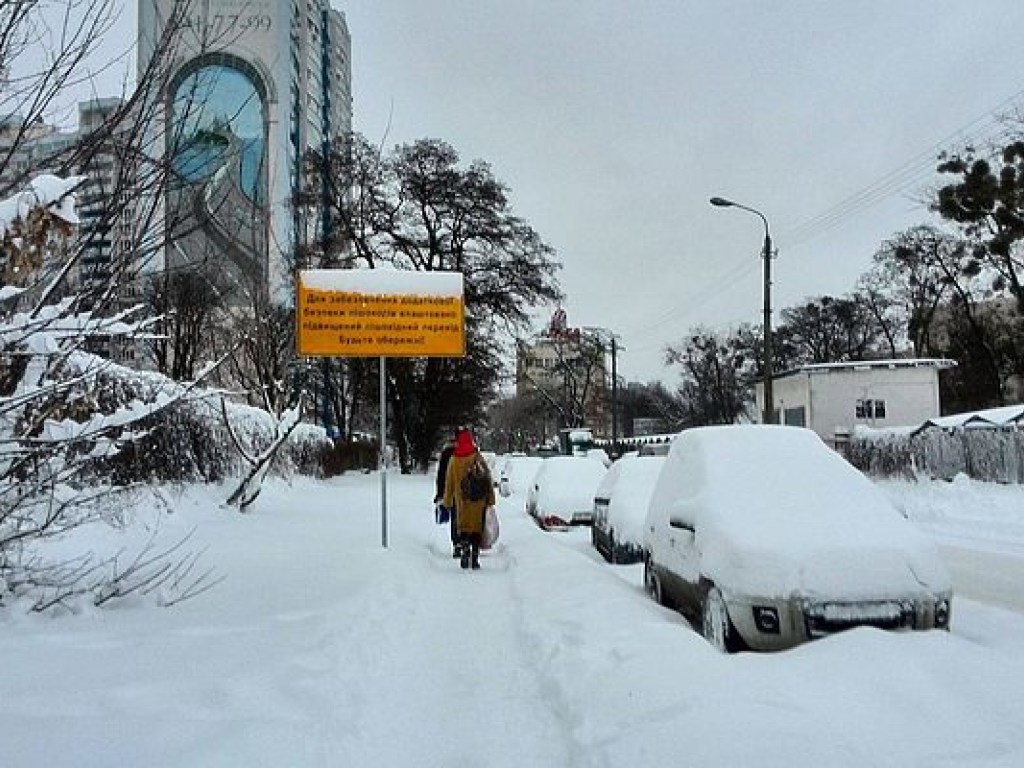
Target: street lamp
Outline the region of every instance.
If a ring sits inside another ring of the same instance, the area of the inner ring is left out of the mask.
[[[761,219],[764,225],[764,239],[762,256],[764,263],[763,294],[763,323],[764,331],[763,354],[763,388],[764,400],[762,422],[766,424],[774,423],[773,390],[773,344],[771,324],[771,269],[772,247],[768,221],[760,211],[721,197],[712,197],[709,202],[715,207],[735,207],[753,213]]]

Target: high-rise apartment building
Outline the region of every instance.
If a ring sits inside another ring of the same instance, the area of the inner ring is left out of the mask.
[[[77,128],[63,128],[38,120],[29,126],[21,115],[8,115],[0,120],[0,194],[12,194],[40,173],[81,174],[85,179],[76,192],[81,251],[62,287],[62,291],[81,293],[80,306],[104,313],[112,313],[135,301],[137,287],[131,279],[136,269],[137,245],[130,194],[132,170],[126,166],[125,140],[123,133],[131,126],[115,124],[110,131],[111,118],[124,107],[120,98],[97,98],[79,103]],[[126,359],[115,350],[105,350],[119,362]],[[107,290],[113,280],[119,289],[109,294]]]
[[[139,72],[145,71],[168,28],[181,31],[162,70],[166,73],[157,119],[153,125],[153,145],[171,161],[175,179],[162,194],[166,246],[157,267],[202,269],[230,304],[246,304],[259,295],[286,301],[292,290],[292,262],[296,241],[319,223],[302,221],[290,204],[299,185],[302,154],[352,129],[350,39],[344,16],[323,0],[139,0]]]

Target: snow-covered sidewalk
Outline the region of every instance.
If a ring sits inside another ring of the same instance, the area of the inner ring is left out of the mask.
[[[168,537],[197,525],[196,537],[209,548],[203,558],[227,578],[215,590],[172,609],[130,605],[59,619],[0,612],[0,744],[4,768],[84,766],[548,766],[691,765],[716,766],[1020,766],[1024,756],[1017,732],[1024,717],[1024,616],[966,600],[956,602],[953,631],[909,635],[857,630],[782,654],[722,656],[689,629],[681,616],[654,605],[641,591],[639,566],[610,567],[591,549],[587,530],[545,535],[522,512],[522,498],[502,499],[502,541],[478,572],[462,571],[450,556],[446,528],[432,525],[431,478],[389,476],[389,548],[381,548],[379,480],[375,475],[350,475],[325,482],[271,483],[249,516],[218,508],[210,489],[188,489],[164,523]]]

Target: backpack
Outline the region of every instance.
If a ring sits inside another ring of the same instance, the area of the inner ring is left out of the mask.
[[[491,479],[489,470],[481,455],[477,454],[471,462],[461,480],[460,487],[463,498],[468,501],[477,502],[486,499],[491,487]]]

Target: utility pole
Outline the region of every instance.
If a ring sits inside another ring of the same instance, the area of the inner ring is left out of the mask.
[[[614,454],[618,454],[618,431],[617,394],[618,390],[617,379],[617,340],[613,333],[611,337],[612,378],[611,408],[612,412],[612,449]]]
[[[588,327],[584,329],[597,341],[601,351],[601,370],[606,373],[605,365],[606,361],[605,352],[610,350],[611,358],[611,414],[612,448],[613,452],[617,452],[618,434],[618,393],[617,354],[621,348],[618,344],[616,335],[610,329],[597,327]]]
[[[773,336],[771,322],[771,275],[772,243],[766,219],[763,249],[764,270],[763,303],[764,353],[763,359],[764,375],[763,381],[764,399],[764,407],[763,424],[774,424],[773,372]]]

